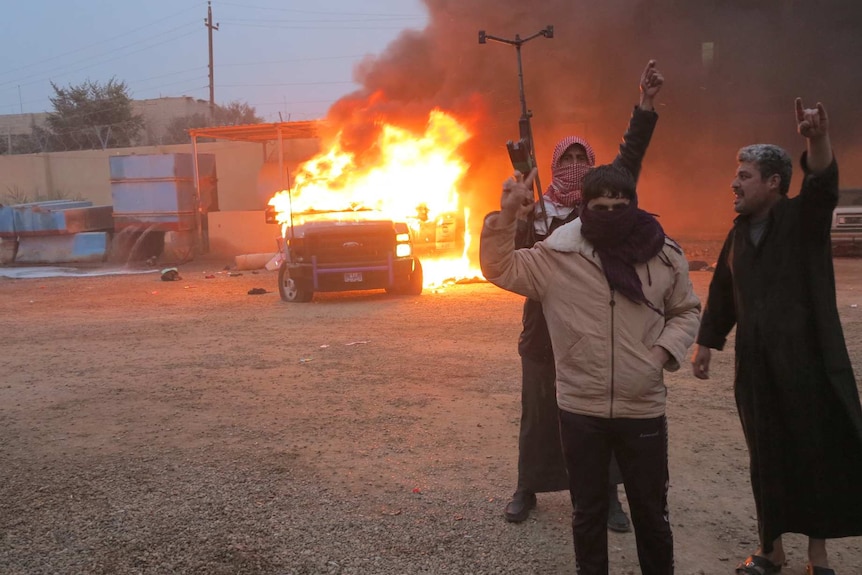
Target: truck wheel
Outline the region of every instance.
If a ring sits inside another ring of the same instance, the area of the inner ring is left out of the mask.
[[[296,281],[290,277],[286,262],[283,262],[279,268],[278,277],[278,284],[280,297],[283,301],[290,302],[306,303],[311,301],[313,296],[313,290],[304,288]]]
[[[404,292],[408,295],[420,295],[423,290],[423,273],[421,264],[419,259],[414,259],[414,271],[410,274],[408,283]]]

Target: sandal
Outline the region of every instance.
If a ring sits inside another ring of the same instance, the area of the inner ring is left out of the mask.
[[[765,557],[757,555],[751,555],[736,567],[735,571],[736,575],[771,575],[780,573],[782,566],[774,563]],[[830,575],[827,573],[820,573],[813,571],[808,575]]]
[[[810,562],[807,566],[806,575],[836,575],[835,571],[830,568],[814,566]]]

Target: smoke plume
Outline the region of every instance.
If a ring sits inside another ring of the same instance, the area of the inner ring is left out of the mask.
[[[375,119],[421,129],[431,109],[438,107],[465,121],[475,136],[462,152],[472,166],[464,190],[467,202],[478,215],[498,206],[500,183],[511,174],[504,142],[519,138],[518,123],[521,111],[515,47],[495,42],[478,43],[478,30],[507,39],[527,37],[552,24],[555,38],[538,37],[522,45],[525,96],[532,118],[541,182],[548,184],[550,153],[557,140],[572,133],[586,137],[596,150],[600,164],[613,160],[633,106],[637,103],[639,75],[650,58],[656,59],[666,81],[658,100],[659,124],[645,161],[639,189],[642,207],[660,215],[663,226],[672,236],[721,237],[733,219],[729,184],[735,169],[735,152],[740,146],[763,141],[782,145],[795,156],[804,149],[804,141],[796,135],[792,101],[799,95],[808,106],[822,100],[833,118],[833,137],[845,185],[862,184],[862,163],[850,128],[861,118],[857,100],[862,79],[855,69],[862,55],[862,4],[849,0],[806,3],[771,0],[754,3],[718,2],[679,2],[671,0],[547,0],[541,3],[507,0],[425,0],[430,20],[425,30],[405,32],[380,55],[365,59],[354,71],[361,89],[337,102],[329,112],[330,123],[344,130],[344,144],[359,152],[374,155]],[[798,190],[799,174],[790,192]]]

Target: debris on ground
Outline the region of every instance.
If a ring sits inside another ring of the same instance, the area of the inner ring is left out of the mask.
[[[161,281],[178,281],[182,279],[177,268],[166,268],[161,271]]]

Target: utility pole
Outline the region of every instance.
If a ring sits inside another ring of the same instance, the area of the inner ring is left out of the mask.
[[[510,45],[516,47],[519,82],[521,110],[521,116],[519,120],[519,134],[521,139],[527,143],[533,166],[537,166],[531,123],[532,112],[527,107],[525,96],[521,52],[521,45],[541,35],[551,40],[554,36],[554,29],[552,25],[548,25],[545,29],[523,39],[517,33],[513,40],[506,39],[490,35],[483,30],[478,31],[478,38],[479,44],[486,44],[487,40],[491,40]],[[542,189],[537,172],[534,183],[541,200]],[[544,203],[540,201],[540,206],[544,216]]]
[[[208,1],[208,14],[205,20],[205,25],[208,30],[209,67],[209,100],[210,120],[214,121],[214,111],[215,107],[214,94],[214,75],[213,52],[213,30],[219,30],[219,23],[213,24],[212,19],[212,14],[211,1]]]

